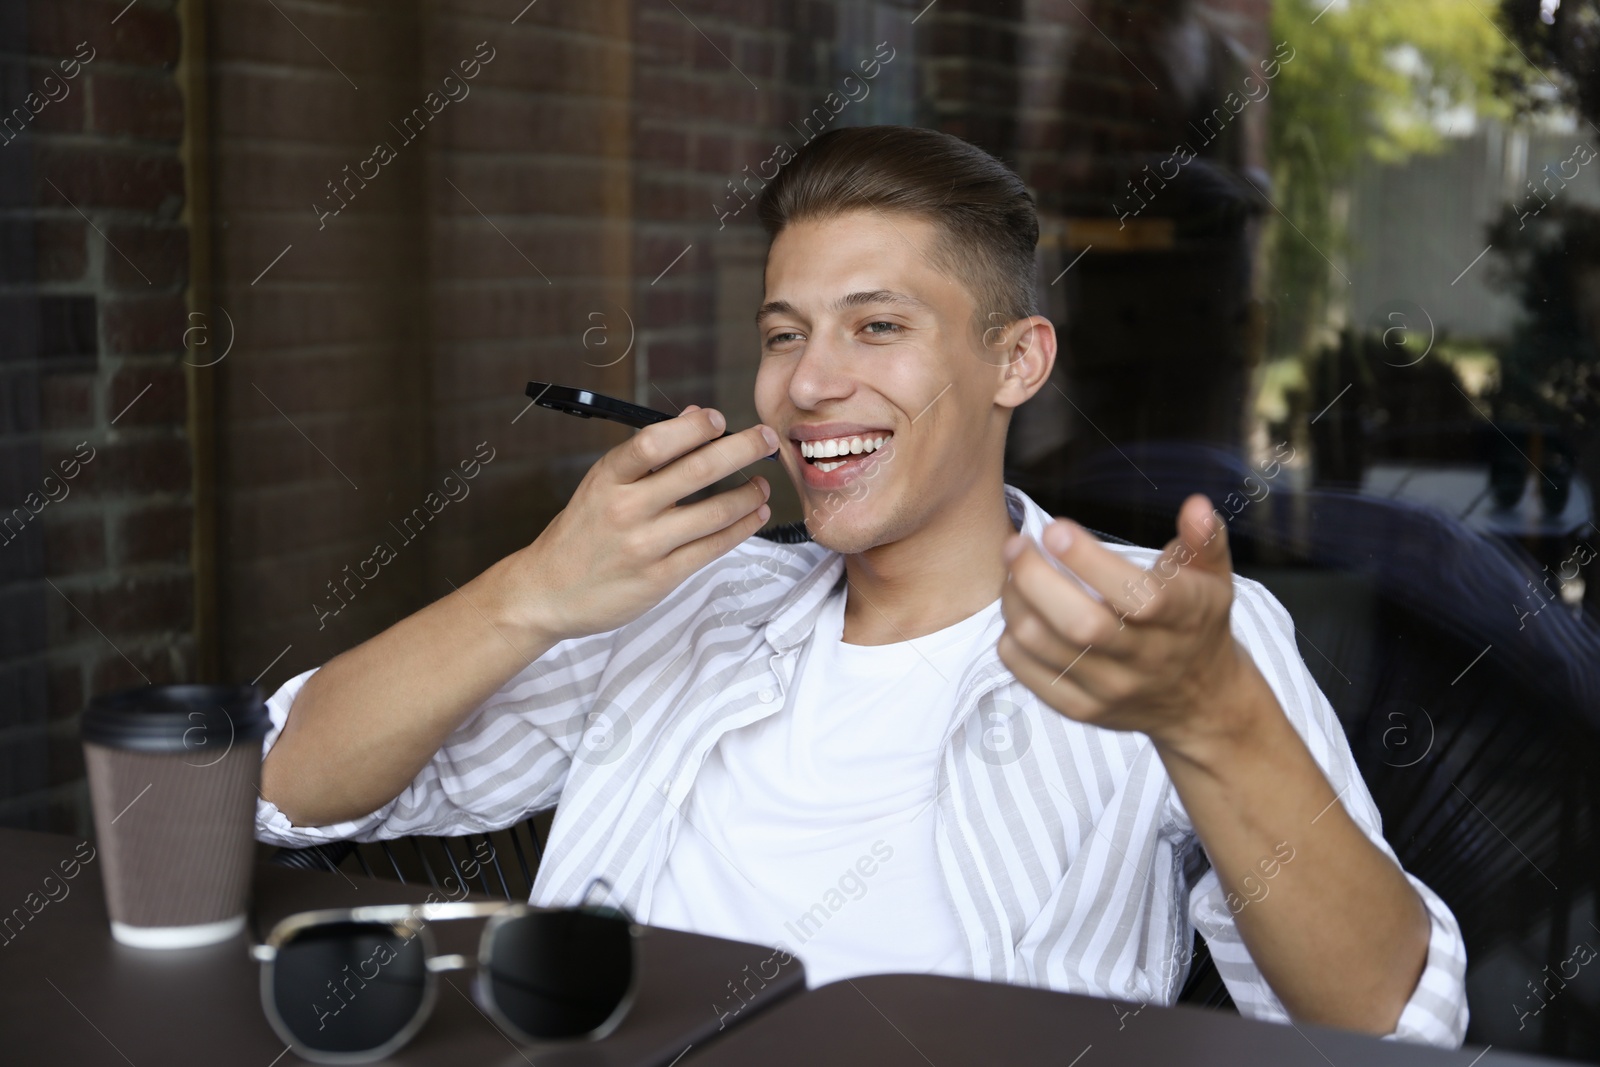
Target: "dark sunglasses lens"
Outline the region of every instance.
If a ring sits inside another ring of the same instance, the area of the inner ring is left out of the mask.
[[[327,1052],[359,1052],[378,1048],[402,1031],[421,1009],[425,993],[425,951],[421,936],[404,936],[387,925],[364,923],[334,923],[302,930],[278,950],[274,965],[272,990],[276,1008],[296,1040],[311,1049]]]
[[[536,912],[508,921],[497,929],[484,975],[498,1009],[530,1038],[556,1039],[582,1036],[600,1027],[620,1005],[632,982],[633,954],[630,923],[624,918],[584,911]]]

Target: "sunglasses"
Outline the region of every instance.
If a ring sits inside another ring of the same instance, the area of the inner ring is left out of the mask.
[[[637,984],[636,941],[642,930],[623,911],[608,907],[543,908],[513,903],[443,902],[312,911],[293,915],[278,923],[263,943],[252,946],[252,957],[261,963],[261,996],[265,1013],[275,1032],[303,1058],[321,1063],[364,1063],[385,1058],[408,1042],[425,1023],[436,1001],[439,973],[473,966],[460,954],[439,955],[429,923],[489,917],[478,944],[474,996],[479,1006],[508,1036],[525,1044],[539,1041],[604,1038],[620,1024],[633,1000]]]

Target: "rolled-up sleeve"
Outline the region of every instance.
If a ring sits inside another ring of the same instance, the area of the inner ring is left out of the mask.
[[[1233,633],[1249,652],[1351,818],[1380,850],[1398,863],[1398,858],[1383,836],[1379,812],[1357,768],[1347,740],[1334,711],[1307,668],[1295,644],[1293,623],[1286,609],[1260,584],[1240,579],[1233,611]],[[1430,934],[1425,967],[1389,1038],[1459,1048],[1469,1020],[1465,986],[1466,951],[1459,924],[1443,900],[1415,876],[1405,873],[1429,914]],[[1218,972],[1242,1015],[1286,1022],[1289,1016],[1246,949],[1215,871],[1206,871],[1191,890],[1188,910],[1191,923],[1204,936]],[[1174,822],[1192,833],[1192,826],[1173,789],[1169,796]]]
[[[322,826],[295,826],[273,803],[258,795],[255,826],[258,840],[279,846],[300,847],[338,840],[370,841],[418,834],[448,836],[499,829],[556,803],[566,780],[572,753],[584,731],[597,681],[611,654],[614,631],[559,643],[511,679],[464,720],[400,794],[371,813],[343,822]],[[289,679],[266,702],[272,724],[262,744],[263,759],[277,741],[298,695],[315,668]]]

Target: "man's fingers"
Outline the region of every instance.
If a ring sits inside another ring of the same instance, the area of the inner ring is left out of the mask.
[[[627,441],[611,450],[605,458],[618,482],[633,482],[701,445],[718,437],[727,428],[724,415],[714,409],[701,409],[687,412],[673,418],[641,428]]]
[[[659,539],[660,555],[666,555],[684,545],[729,527],[762,507],[770,497],[770,483],[758,476],[735,488],[696,502],[668,508],[653,525],[650,537]]]
[[[1179,510],[1177,519],[1178,537],[1182,547],[1173,547],[1181,563],[1185,556],[1193,557],[1188,565],[1198,566],[1217,575],[1231,576],[1231,553],[1226,522],[1215,512],[1209,499],[1201,494],[1194,494],[1185,499]]]
[[[666,465],[648,484],[654,487],[659,486],[661,506],[666,506],[740,471],[773,451],[777,446],[777,435],[769,428],[759,424],[740,432],[708,441]]]
[[[770,516],[770,507],[763,503],[757,510],[741,518],[729,526],[709,535],[683,545],[667,556],[667,563],[684,575],[689,575],[725,554],[757,532]]]
[[[1112,609],[1092,596],[1070,577],[1059,572],[1041,554],[1033,541],[1025,539],[1021,553],[1010,564],[1011,578],[1002,594],[1003,609],[1009,607],[1020,617],[1022,608],[1032,613],[1062,641],[1063,645],[1078,648],[1099,644],[1110,652],[1115,645],[1122,624]],[[1008,623],[1012,622],[1012,612],[1007,612]]]
[[[1108,603],[1112,611],[1119,615],[1136,612],[1148,602],[1151,591],[1150,584],[1143,577],[1147,572],[1107,547],[1077,524],[1065,519],[1057,519],[1045,529],[1042,540],[1046,549]]]

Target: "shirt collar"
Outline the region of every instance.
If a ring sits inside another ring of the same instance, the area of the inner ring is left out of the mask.
[[[814,627],[823,603],[844,579],[845,568],[843,555],[833,550],[821,550],[813,566],[774,607],[764,626],[765,638],[778,652],[786,652],[808,638]],[[1006,485],[1004,489],[1006,505],[1013,527],[1036,540],[1041,537],[1045,526],[1052,520],[1050,515],[1019,489]],[[810,551],[816,552],[821,547],[809,542]]]

